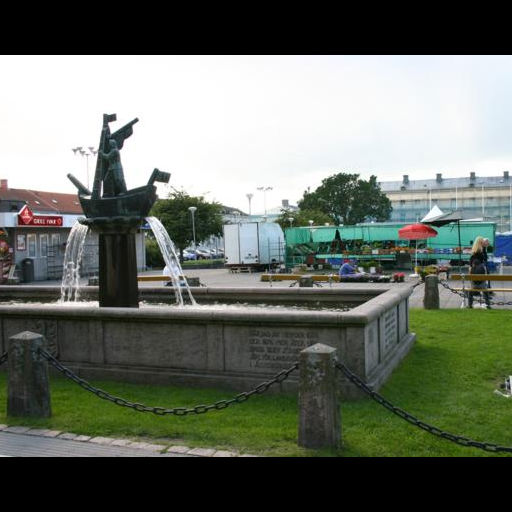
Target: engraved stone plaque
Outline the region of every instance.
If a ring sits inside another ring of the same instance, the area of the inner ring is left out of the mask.
[[[389,350],[397,341],[397,324],[396,311],[397,310],[393,309],[386,312],[383,316],[381,321],[383,325],[383,331],[382,342],[383,354],[386,354]]]

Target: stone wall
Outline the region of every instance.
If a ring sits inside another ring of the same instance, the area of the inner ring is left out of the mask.
[[[368,296],[368,300],[348,312],[253,308],[234,310],[207,308],[144,307],[139,309],[125,308],[99,308],[79,306],[34,305],[0,306],[1,351],[5,352],[9,336],[28,330],[46,335],[50,348],[63,364],[85,379],[112,379],[140,383],[165,384],[223,388],[240,391],[247,391],[298,361],[300,351],[313,344],[320,343],[336,348],[340,359],[356,374],[376,389],[382,385],[410,348],[415,339],[408,326],[408,298],[412,291],[412,287],[394,285],[388,289],[363,293],[360,288],[352,296],[348,290],[282,289],[197,289],[204,291],[193,296],[204,296],[246,299],[251,296],[259,300],[325,300],[329,295],[329,301],[354,302],[356,297]],[[269,389],[289,391],[297,389],[298,375],[295,371],[286,381]],[[346,398],[360,396],[358,390],[340,375],[341,391]],[[160,288],[155,294],[166,292]]]

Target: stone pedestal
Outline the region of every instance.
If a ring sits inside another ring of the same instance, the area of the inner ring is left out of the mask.
[[[38,352],[39,348],[46,349],[46,339],[40,334],[25,331],[9,338],[8,353],[8,392],[7,415],[14,417],[51,417],[51,412],[48,367],[48,361]]]
[[[338,371],[335,366],[336,356],[336,349],[319,343],[301,351],[299,361],[299,424],[298,445],[307,448],[339,448],[341,441],[341,422],[339,402],[339,380],[336,375]]]
[[[425,278],[425,284],[424,299],[423,304],[425,309],[439,309],[440,305],[439,288],[439,280],[437,275],[427,275]]]
[[[99,307],[131,307],[138,308],[139,299],[138,293],[135,234],[131,233],[118,234],[99,234]]]
[[[99,307],[122,307],[139,308],[135,235],[142,221],[139,217],[99,217],[83,219],[80,223],[87,225],[98,234],[99,242]]]

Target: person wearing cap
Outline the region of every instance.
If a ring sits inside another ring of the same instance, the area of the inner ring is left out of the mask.
[[[358,263],[354,260],[346,260],[341,266],[339,271],[339,275],[340,277],[344,276],[357,277],[364,275],[363,273],[359,273],[358,274],[357,269],[355,265]]]

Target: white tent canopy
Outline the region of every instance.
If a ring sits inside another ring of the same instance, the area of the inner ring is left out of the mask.
[[[420,222],[427,222],[430,220],[440,216],[444,214],[443,213],[437,205],[434,205],[434,206]]]

